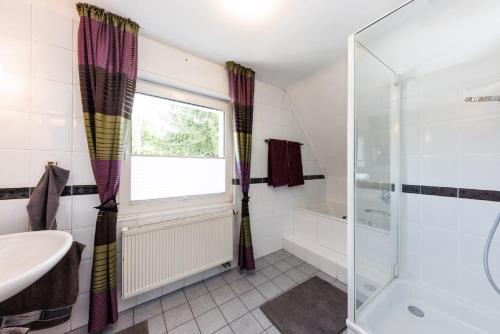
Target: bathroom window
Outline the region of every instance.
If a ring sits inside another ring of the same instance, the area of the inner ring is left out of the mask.
[[[130,209],[136,206],[156,204],[162,208],[210,204],[232,201],[232,154],[230,116],[228,102],[151,83],[139,82],[137,88],[132,116],[130,143],[123,175],[128,179],[123,185],[120,195],[126,198]]]

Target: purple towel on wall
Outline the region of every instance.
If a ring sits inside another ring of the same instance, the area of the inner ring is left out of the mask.
[[[270,139],[268,143],[268,185],[272,185],[273,187],[277,187],[287,185],[290,183],[290,176],[288,162],[288,156],[287,141],[282,140]]]
[[[296,186],[304,184],[304,178],[302,165],[301,150],[301,145],[297,142],[293,142],[289,141],[287,146],[288,150],[288,163],[290,179],[289,186]]]

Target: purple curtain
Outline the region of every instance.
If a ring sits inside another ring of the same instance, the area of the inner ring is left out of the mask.
[[[78,3],[76,7],[81,19],[78,32],[78,61],[81,95],[86,133],[93,172],[95,177],[101,203],[96,223],[90,297],[88,332],[98,332],[117,320],[116,225],[118,207],[116,201],[120,180],[121,161],[124,157],[129,130],[137,75],[137,39],[139,27],[136,23],[105,11],[92,5]]]
[[[231,104],[233,115],[233,127],[237,170],[243,195],[242,202],[238,265],[240,269],[255,270],[255,265],[252,242],[249,208],[248,204],[249,200],[248,194],[250,186],[250,177],[251,155],[252,139],[253,107],[255,74],[253,70],[244,67],[233,62],[227,62],[226,64],[229,76],[229,81]]]

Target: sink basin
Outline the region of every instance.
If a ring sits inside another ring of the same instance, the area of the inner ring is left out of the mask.
[[[0,235],[0,302],[5,300],[25,289],[44,275],[61,260],[71,247],[73,239],[69,233],[62,231],[52,231],[41,231]]]

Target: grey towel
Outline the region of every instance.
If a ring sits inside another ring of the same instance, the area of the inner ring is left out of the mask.
[[[46,274],[37,281],[19,293],[0,303],[0,327],[10,327],[23,326],[35,330],[53,327],[63,323],[69,320],[71,316],[72,306],[76,302],[79,291],[79,279],[78,272],[81,259],[81,255],[86,245],[74,241],[67,254]]]
[[[64,189],[69,177],[69,171],[52,165],[48,165],[43,176],[39,181],[35,189],[30,195],[30,199],[27,208],[31,231],[47,230],[57,230],[56,215],[59,204],[59,198]]]
[[[15,327],[10,327],[8,328],[0,329],[0,334],[24,334],[28,332],[29,328]]]

